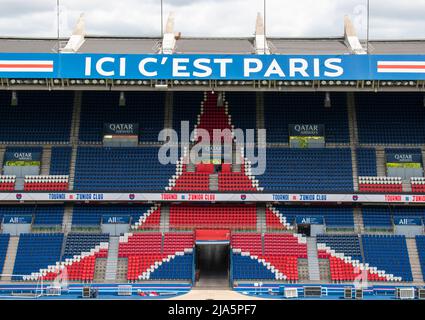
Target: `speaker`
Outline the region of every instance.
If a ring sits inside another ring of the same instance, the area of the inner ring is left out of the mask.
[[[88,286],[86,286],[82,288],[82,297],[85,298],[90,298],[91,296],[91,288]]]
[[[321,297],[321,288],[320,286],[318,287],[304,287],[304,296],[307,297]]]
[[[418,291],[418,299],[425,300],[425,288],[419,288]]]
[[[82,297],[86,299],[98,298],[98,290],[90,287],[91,286],[84,286],[82,290]]]
[[[363,299],[363,289],[356,289],[355,292],[355,299],[359,300]]]
[[[344,290],[344,299],[352,299],[353,297],[353,291],[351,287],[345,287]]]

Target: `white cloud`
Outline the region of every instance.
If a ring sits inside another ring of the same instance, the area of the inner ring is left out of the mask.
[[[366,37],[366,0],[267,0],[266,28],[267,34],[282,37],[314,37],[343,36],[343,16],[349,13],[357,27],[360,37]],[[160,34],[160,0],[61,0],[61,35],[69,35],[80,13],[85,12],[88,34],[107,35],[156,36]],[[175,29],[182,32],[183,36],[250,36],[254,33],[256,13],[263,11],[263,0],[164,0],[164,14],[165,18],[171,10],[175,12]],[[424,38],[425,22],[425,0],[398,1],[394,0],[371,0],[371,13],[370,30],[371,38]],[[56,0],[0,0],[0,32],[2,36],[25,36],[56,37]]]

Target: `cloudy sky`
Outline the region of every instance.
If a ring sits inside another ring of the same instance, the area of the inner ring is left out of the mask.
[[[343,15],[350,15],[357,28],[360,38],[366,38],[366,0],[266,0],[266,31],[268,35],[284,37],[302,37],[341,36],[343,32]],[[61,23],[60,24],[61,36],[69,36],[80,13],[85,12],[87,34],[92,35],[156,36],[160,34],[160,0],[60,0]],[[181,31],[183,36],[250,36],[254,33],[256,13],[263,12],[263,0],[164,0],[164,17],[171,11],[175,13],[175,31]],[[425,0],[370,0],[370,37],[377,39],[412,39],[425,38]],[[56,37],[56,0],[0,0],[0,36],[23,36]]]

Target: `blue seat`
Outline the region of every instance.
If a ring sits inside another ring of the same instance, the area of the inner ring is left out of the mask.
[[[384,270],[388,274],[393,274],[394,276],[401,277],[403,281],[413,281],[410,262],[406,242],[405,236],[395,235],[362,235],[361,239],[364,256],[364,261],[371,266],[376,267],[380,270]]]
[[[394,93],[387,92],[383,93],[355,93],[357,120],[359,143],[394,144],[422,144],[425,139],[425,114],[423,104],[423,95],[418,93],[404,93],[398,92]]]
[[[51,175],[69,175],[70,171],[71,160],[72,152],[72,148],[70,147],[52,147],[51,153],[50,174]]]
[[[70,233],[66,238],[65,248],[62,260],[69,258],[71,258],[75,255],[79,255],[83,252],[88,252],[96,246],[103,242],[109,242],[109,234],[104,234],[76,233]]]
[[[283,92],[281,93],[264,93],[264,113],[265,127],[267,130],[267,141],[271,143],[282,142],[287,143],[289,140],[289,131],[288,133],[289,124],[324,124],[325,128],[326,142],[337,143],[349,143],[349,129],[348,122],[347,101],[345,93],[331,93],[332,108],[324,108],[325,93],[322,92],[318,93],[297,93]]]
[[[377,176],[377,170],[376,153],[375,149],[371,148],[359,148],[356,150],[357,154],[357,158],[358,176]]]
[[[225,96],[225,100],[228,101],[228,109],[231,116],[232,124],[236,127],[244,130],[249,129],[253,129],[257,128],[256,121],[256,92],[226,92]]]
[[[0,91],[0,141],[7,142],[29,142],[58,143],[68,143],[70,138],[73,106],[73,91],[18,91],[18,106],[11,106],[11,91]]]
[[[13,274],[12,280],[22,280],[22,275],[29,275],[33,272],[38,272],[41,268],[46,268],[50,265],[55,265],[56,262],[60,260],[64,234],[60,233],[51,234],[43,233],[38,234],[36,233],[28,234],[21,234],[18,245]]]
[[[0,215],[29,215],[33,216],[33,225],[38,226],[44,225],[47,226],[57,226],[62,225],[63,220],[64,208],[62,205],[21,205],[17,206],[9,205],[2,205],[0,208]]]
[[[104,123],[138,123],[140,131],[139,142],[157,142],[159,133],[164,127],[165,94],[162,92],[142,92],[138,91],[130,92],[125,92],[126,105],[119,107],[119,92],[89,91],[84,91],[82,97],[81,118],[79,136],[80,141],[89,142],[101,142],[103,139],[103,129]]]
[[[359,260],[361,263],[363,260],[361,250],[360,243],[358,235],[337,235],[323,234],[319,234],[316,238],[318,243],[322,243],[329,247],[333,250],[338,253],[342,253],[346,256],[350,256],[353,259]]]
[[[79,147],[77,153],[75,176],[74,190],[79,191],[117,191],[121,192],[132,191],[163,191],[168,184],[171,177],[175,172],[175,164],[161,164],[158,158],[159,147],[121,148]]]
[[[194,126],[197,122],[197,116],[200,112],[201,101],[203,101],[204,96],[203,92],[175,92],[173,95],[173,127],[177,132],[180,139],[181,121],[189,121],[189,129],[191,132],[194,128]]]
[[[132,205],[97,205],[93,206],[87,205],[75,205],[73,209],[73,219],[72,221],[73,225],[86,226],[91,226],[100,225],[101,221],[103,215],[127,215],[131,217],[131,223],[135,224],[134,223],[151,208],[151,205],[143,205],[136,204]]]
[[[299,149],[277,148],[267,148],[267,165],[264,174],[255,176],[260,182],[260,186],[263,186],[265,191],[278,192],[324,192],[328,191],[343,192],[353,192],[353,178],[352,173],[351,150],[344,148],[320,149]],[[249,160],[254,161],[254,159]]]
[[[275,206],[284,217],[286,217],[287,223],[294,224],[297,216],[323,216],[325,221],[325,225],[332,227],[354,227],[353,209],[349,207],[326,207],[312,206],[314,207],[306,206],[292,206],[279,205]]]
[[[151,273],[150,278],[152,280],[191,280],[193,276],[193,254],[186,253],[181,256],[176,256],[168,262],[163,263],[156,269]]]
[[[362,208],[363,221],[365,228],[380,228],[391,229],[393,226],[393,220],[394,216],[399,216],[417,218],[425,219],[425,210],[420,207],[400,207],[397,206],[393,207],[366,207]]]
[[[232,253],[232,276],[234,280],[275,280],[275,275],[268,269],[264,265],[260,263],[256,259],[252,259],[248,256],[243,256],[239,254]]]

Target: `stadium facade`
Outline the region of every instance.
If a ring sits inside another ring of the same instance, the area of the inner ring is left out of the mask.
[[[0,267],[1,273],[0,296],[9,296],[14,292],[32,292],[37,296],[56,293],[68,281],[64,296],[77,297],[85,287],[99,289],[104,298],[124,294],[150,295],[184,293],[193,288],[228,288],[261,296],[303,297],[308,295],[335,298],[359,287],[367,298],[419,296],[425,280],[425,181],[423,169],[425,144],[425,41],[370,41],[367,52],[347,17],[343,38],[311,39],[266,38],[259,16],[254,38],[184,38],[174,32],[171,18],[163,38],[93,37],[85,35],[82,19],[70,39],[0,38],[0,158],[3,164],[0,179]],[[177,149],[177,161],[166,164],[160,162],[159,155],[166,144]],[[254,140],[241,140],[235,129],[254,132]],[[191,156],[200,145],[209,151],[195,162]],[[263,160],[264,172],[255,171]],[[217,138],[214,131],[228,132]],[[186,120],[188,140],[182,127]]]

